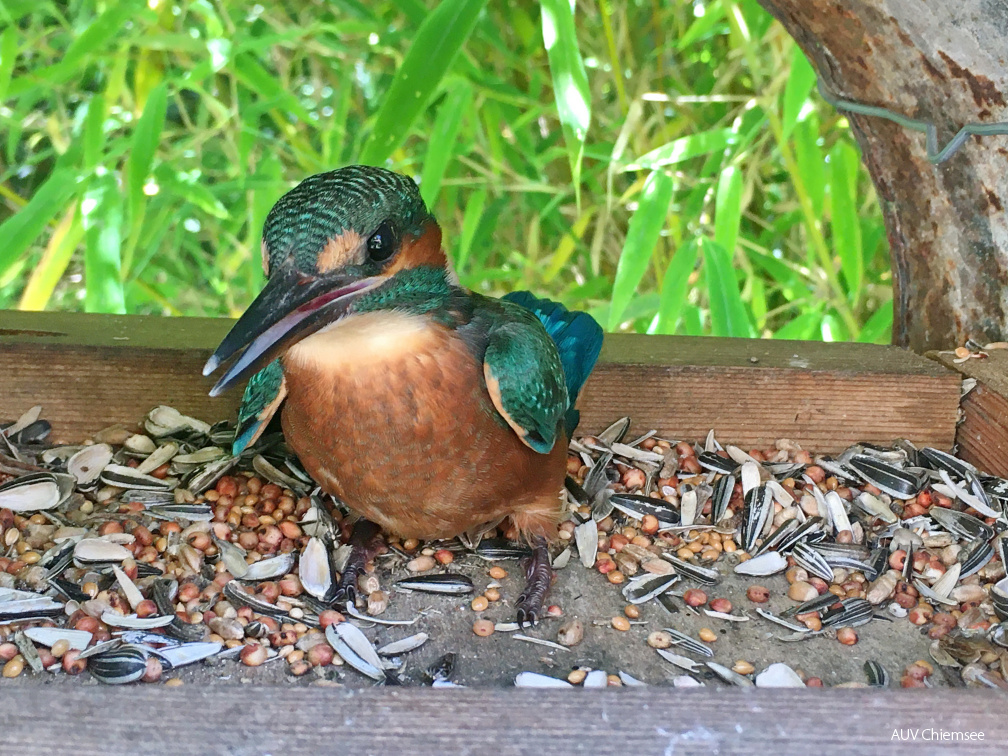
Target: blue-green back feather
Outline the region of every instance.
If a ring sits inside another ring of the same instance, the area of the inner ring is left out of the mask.
[[[279,359],[270,363],[250,379],[246,387],[238,414],[238,423],[231,453],[236,456],[244,450],[269,422],[276,408],[272,407],[272,411],[267,412],[275,402],[283,384],[283,373]]]
[[[564,372],[569,404],[565,417],[565,425],[569,438],[578,422],[579,416],[574,407],[578,395],[594,366],[600,352],[603,339],[603,331],[596,321],[587,313],[569,310],[563,305],[554,301],[537,297],[526,291],[508,293],[502,298],[519,305],[535,314],[557,346]]]

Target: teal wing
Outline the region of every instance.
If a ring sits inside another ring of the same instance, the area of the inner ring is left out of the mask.
[[[257,440],[281,404],[286,395],[286,387],[280,361],[275,360],[253,376],[246,387],[238,414],[238,423],[232,450],[232,455],[237,455]]]
[[[509,318],[491,327],[484,359],[484,374],[489,394],[496,409],[526,445],[539,453],[548,454],[556,441],[559,425],[568,407],[568,398],[563,369],[556,346],[537,319],[525,310],[507,307]]]
[[[569,406],[565,416],[565,427],[569,439],[578,423],[579,415],[574,405],[580,391],[592,370],[599,355],[603,339],[602,329],[591,316],[583,312],[567,310],[562,304],[546,299],[538,298],[525,290],[505,295],[504,300],[514,303],[533,313],[540,321],[557,347],[564,372],[569,401]]]

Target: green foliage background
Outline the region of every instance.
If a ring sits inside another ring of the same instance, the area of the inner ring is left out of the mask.
[[[0,0],[0,307],[236,316],[261,288],[260,231],[266,212],[281,194],[305,176],[353,162],[384,163],[420,178],[422,193],[440,220],[463,284],[492,293],[527,288],[590,311],[610,330],[888,342],[892,316],[889,262],[880,210],[845,121],[815,93],[813,70],[785,32],[752,0],[550,0],[515,2],[476,0],[294,0],[256,5],[235,0]]]

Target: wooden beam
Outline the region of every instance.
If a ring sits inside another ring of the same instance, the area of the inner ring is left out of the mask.
[[[124,689],[48,685],[36,687],[0,688],[4,752],[24,756],[44,756],[71,751],[82,756],[202,753],[316,755],[321,753],[374,754],[408,752],[412,754],[491,753],[501,756],[531,753],[806,753],[908,753],[1003,754],[1008,746],[1008,696],[1003,691],[938,689],[909,691],[858,689],[816,691],[787,689],[749,691],[710,688],[686,691],[668,688],[550,691],[503,689],[435,690],[419,688],[391,688],[354,691],[339,688],[246,686],[171,689],[134,686]],[[896,732],[916,731],[916,740],[897,740]]]
[[[815,451],[837,451],[856,441],[888,442],[899,437],[947,449],[953,444],[960,385],[959,375],[903,349],[873,345],[613,334],[606,337],[600,361],[581,395],[582,429],[595,433],[619,416],[630,415],[636,432],[654,428],[664,435],[682,439],[700,439],[713,427],[722,439],[750,447],[765,447],[785,436]],[[202,364],[233,322],[225,319],[173,318],[0,311],[0,418],[14,418],[33,404],[42,404],[59,440],[76,441],[117,422],[131,427],[155,404],[168,404],[209,422],[233,416],[241,395],[237,390],[214,400],[206,395],[213,381],[201,377]]]
[[[951,351],[929,352],[928,356],[950,369],[958,370],[965,378],[976,380],[976,387],[963,396],[961,402],[961,421],[957,427],[956,440],[959,455],[985,472],[1001,476],[1008,476],[1008,390],[1008,349],[994,349],[986,352],[986,357],[972,358],[957,364],[955,353]]]

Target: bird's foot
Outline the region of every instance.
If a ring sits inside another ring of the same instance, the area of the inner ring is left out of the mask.
[[[355,523],[353,532],[348,541],[352,548],[350,556],[342,573],[339,586],[335,594],[334,603],[355,603],[357,595],[357,585],[359,576],[364,572],[366,564],[380,551],[384,543],[378,527],[375,523],[362,519]]]
[[[516,604],[517,616],[516,620],[520,628],[524,628],[526,624],[532,626],[536,625],[542,612],[544,600],[551,584],[554,575],[545,538],[536,538],[532,554],[528,559],[526,566],[526,585]]]

